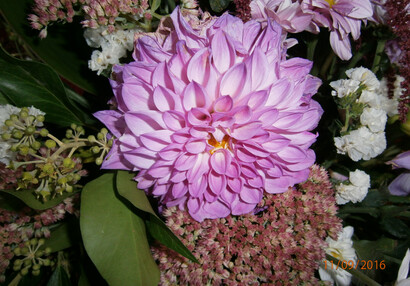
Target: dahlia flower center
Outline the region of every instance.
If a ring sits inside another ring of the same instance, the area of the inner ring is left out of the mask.
[[[333,0],[324,0],[329,3],[330,8],[332,8],[332,6],[333,6],[335,1]]]
[[[230,137],[227,135],[224,136],[221,142],[218,142],[211,133],[210,135],[212,137],[208,140],[208,144],[214,147],[211,151],[210,149],[210,154],[212,154],[219,149],[228,149],[229,147],[229,143]]]

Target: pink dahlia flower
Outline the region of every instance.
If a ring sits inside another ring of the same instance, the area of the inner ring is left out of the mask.
[[[311,98],[321,83],[319,79],[309,75],[312,63],[301,58],[285,59],[286,50],[281,45],[281,28],[277,23],[269,21],[266,26],[252,20],[245,24],[239,19],[225,13],[199,33],[186,22],[177,8],[171,15],[174,28],[165,39],[152,36],[141,37],[137,40],[134,56],[135,61],[125,65],[114,67],[114,78],[112,82],[117,110],[99,111],[94,115],[105,124],[117,138],[102,167],[108,169],[121,169],[139,171],[135,179],[138,183],[138,187],[159,198],[161,203],[169,207],[177,205],[182,209],[187,209],[193,218],[200,221],[206,218],[221,218],[230,214],[239,215],[251,212],[262,199],[264,191],[271,193],[285,192],[288,187],[307,180],[309,168],[315,161],[315,154],[309,147],[316,140],[316,135],[308,132],[316,127],[322,113],[320,105]]]
[[[314,13],[313,22],[319,26],[328,28],[330,31],[330,43],[333,50],[342,60],[348,60],[352,57],[349,35],[351,34],[354,40],[358,39],[360,35],[361,22],[370,19],[373,14],[373,9],[370,0],[302,0],[301,6],[303,11],[306,13]]]

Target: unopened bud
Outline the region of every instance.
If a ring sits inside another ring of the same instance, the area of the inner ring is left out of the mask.
[[[50,140],[46,140],[45,145],[47,148],[51,149],[56,147],[56,142],[54,140],[48,139]]]
[[[28,117],[29,115],[28,111],[22,109],[19,114],[20,116],[20,118],[24,119]]]
[[[91,142],[91,143],[96,141],[96,139],[94,135],[90,135],[89,137],[88,135],[88,141]]]
[[[99,140],[103,140],[105,136],[104,135],[103,133],[99,132],[97,135],[97,139]]]
[[[32,270],[32,275],[34,276],[38,276],[40,274],[40,270]]]
[[[106,128],[102,128],[100,131],[103,135],[107,135],[108,134],[108,130]]]
[[[9,140],[10,138],[11,140],[11,134],[9,133],[3,133],[2,135],[2,139],[5,141]]]
[[[49,133],[47,129],[44,128],[40,130],[40,134],[42,137],[46,137]]]
[[[41,143],[38,141],[34,141],[31,145],[31,147],[35,150],[39,150],[41,146]]]
[[[63,166],[66,168],[72,168],[72,166],[73,162],[71,158],[67,157],[68,158],[64,158],[63,162]]]
[[[100,147],[97,146],[93,146],[91,149],[91,151],[95,154],[99,153],[100,151]]]
[[[67,185],[66,187],[66,191],[70,193],[73,191],[73,187],[71,185]]]
[[[21,139],[23,136],[24,135],[22,131],[18,130],[14,129],[16,130],[13,130],[12,134],[13,138],[17,139]]]
[[[97,158],[95,162],[96,162],[97,165],[101,165],[103,161],[102,158]]]
[[[44,122],[45,118],[45,116],[43,115],[37,115],[36,120],[39,122]]]
[[[72,123],[70,127],[71,127],[71,129],[75,130],[77,127],[78,126],[74,123]]]
[[[20,273],[23,277],[24,276],[28,274],[28,268],[23,268],[24,269],[21,269]]]

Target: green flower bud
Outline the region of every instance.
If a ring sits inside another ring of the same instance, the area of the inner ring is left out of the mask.
[[[30,245],[33,246],[37,245],[38,243],[38,239],[36,238],[32,238],[30,241]]]
[[[30,246],[30,241],[25,241],[24,244],[27,248],[28,247]]]
[[[10,116],[10,120],[15,121],[13,122],[19,121],[19,116],[17,114],[13,114]]]
[[[41,147],[41,143],[38,141],[34,141],[31,145],[31,147],[35,150],[39,150]]]
[[[45,118],[45,116],[43,115],[37,115],[36,120],[39,122],[44,122]]]
[[[44,165],[42,169],[43,172],[47,174],[52,174],[54,172],[54,168],[52,164],[50,163],[48,163]]]
[[[33,178],[32,174],[29,172],[23,172],[22,180],[25,181],[31,181]]]
[[[108,144],[106,144],[110,147],[112,147],[113,143],[113,139],[109,139]]]
[[[13,271],[19,271],[21,269],[21,265],[16,266],[18,265],[13,265]]]
[[[19,151],[20,154],[24,156],[29,154],[30,148],[27,146],[20,146]]]
[[[12,127],[14,124],[14,123],[11,119],[7,119],[4,123],[4,125],[8,127]]]
[[[44,251],[42,250],[38,250],[35,254],[36,257],[38,258],[43,256],[44,255]]]
[[[38,245],[40,246],[44,245],[45,241],[45,239],[44,238],[40,238],[38,241]]]
[[[50,140],[46,140],[45,145],[47,148],[51,149],[56,147],[56,142],[54,140],[48,139]]]
[[[94,135],[90,135],[89,137],[88,135],[88,141],[92,143],[96,141],[96,139]]]
[[[17,152],[17,151],[19,147],[19,145],[17,144],[15,144],[11,146],[10,149],[12,152]]]
[[[20,273],[23,277],[24,276],[28,274],[28,268],[23,268],[24,269],[21,269]]]
[[[14,266],[19,266],[19,268],[22,264],[24,262],[20,259],[16,259],[14,262]]]
[[[12,134],[13,138],[17,139],[21,139],[24,135],[22,131],[20,130],[14,129],[12,132]]]
[[[28,126],[25,130],[25,134],[27,135],[31,135],[35,133],[36,129],[32,126]]]
[[[49,133],[47,129],[43,128],[40,130],[40,134],[42,137],[46,137]]]
[[[22,107],[20,112],[23,111],[27,113],[29,113],[29,108],[27,107]]]
[[[50,259],[44,259],[43,261],[43,265],[46,266],[50,266],[51,262]]]
[[[49,255],[51,252],[52,251],[50,247],[46,247],[45,250],[45,255]]]
[[[32,270],[32,274],[33,276],[37,276],[40,275],[40,270]]]
[[[81,133],[85,132],[83,127],[82,126],[78,126],[75,130],[79,133]]]
[[[36,116],[30,115],[28,117],[28,121],[31,123],[29,124],[33,123],[36,118],[34,117]]]
[[[22,108],[19,114],[21,119],[24,119],[28,117],[29,116],[28,109],[27,111],[23,109]]]
[[[71,127],[71,129],[75,130],[77,127],[78,126],[74,123],[72,123],[70,127]]]
[[[2,135],[2,139],[5,141],[9,140],[11,138],[11,134],[9,133],[3,133]]]
[[[75,181],[79,181],[81,178],[82,177],[78,174],[74,174],[73,179]]]
[[[57,182],[58,182],[58,184],[62,185],[67,183],[68,181],[66,177],[62,177],[60,178],[59,178]]]
[[[23,264],[25,267],[30,266],[31,266],[32,262],[30,259],[25,259],[27,260],[24,260]]]
[[[66,187],[66,191],[70,193],[73,191],[73,187],[71,185],[67,185]]]
[[[63,166],[66,168],[72,168],[73,160],[71,158],[67,157],[68,158],[64,158],[63,162]]]
[[[108,130],[106,128],[102,128],[100,131],[103,135],[107,135],[108,134]]]
[[[97,165],[101,165],[103,161],[102,158],[97,158],[95,161]]]
[[[13,251],[13,252],[16,256],[20,256],[21,255],[21,251],[20,247],[16,247]]]
[[[100,151],[100,147],[97,146],[93,146],[91,149],[91,151],[95,154],[99,153]]]
[[[102,140],[105,138],[104,134],[100,132],[97,134],[97,139],[101,141]]]
[[[70,139],[71,138],[73,137],[73,131],[70,129],[69,128],[66,132],[66,138]]]
[[[38,264],[34,264],[32,267],[33,270],[39,270],[41,267],[42,266]]]

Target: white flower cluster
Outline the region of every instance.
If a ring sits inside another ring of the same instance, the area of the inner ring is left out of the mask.
[[[357,92],[361,92],[354,104],[362,104],[365,106],[360,117],[360,121],[361,127],[355,130],[350,131],[349,134],[339,137],[334,138],[335,145],[339,154],[347,154],[353,161],[368,160],[377,156],[385,150],[386,146],[386,140],[384,131],[387,120],[387,116],[392,116],[398,113],[398,99],[402,91],[397,89],[396,94],[391,100],[388,96],[386,80],[379,82],[375,75],[369,70],[362,67],[351,69],[346,72],[348,79],[339,80],[329,83],[333,90],[332,95],[341,98],[352,96]],[[396,81],[398,86],[400,89],[400,81]]]
[[[347,261],[344,263],[357,263],[357,257],[355,251],[353,247],[353,242],[351,238],[353,234],[354,230],[352,226],[346,226],[343,230],[339,235],[337,241],[330,238],[325,239],[329,246],[325,250],[327,254],[328,254],[336,258],[342,262]],[[349,286],[351,281],[352,275],[345,270],[341,267],[335,267],[335,265],[332,266],[330,262],[326,260],[326,265],[322,265],[319,269],[319,273],[321,280],[325,281],[329,281],[339,286]]]
[[[6,105],[0,105],[0,162],[5,163],[3,164],[9,165],[10,161],[15,159],[15,153],[10,151],[13,141],[7,140],[9,141],[4,141],[1,136],[6,131],[8,130],[5,125],[5,121],[9,119],[12,114],[18,114],[21,109],[17,107],[8,104]],[[45,115],[45,113],[33,107],[29,107],[29,115],[37,116],[38,115]],[[17,140],[14,141],[17,142]]]
[[[127,51],[132,51],[134,44],[134,37],[135,33],[140,32],[139,28],[124,30],[119,29],[109,34],[106,27],[101,26],[95,29],[91,28],[87,28],[84,33],[84,36],[88,45],[94,48],[101,48],[101,50],[94,50],[92,54],[91,59],[88,63],[90,69],[97,72],[98,75],[111,66],[119,63],[120,58],[127,56]]]
[[[336,203],[340,205],[348,203],[350,201],[354,203],[361,202],[366,196],[370,187],[370,176],[363,171],[359,170],[355,170],[354,172],[349,172],[349,180],[350,184],[346,184],[340,183],[336,188]]]

